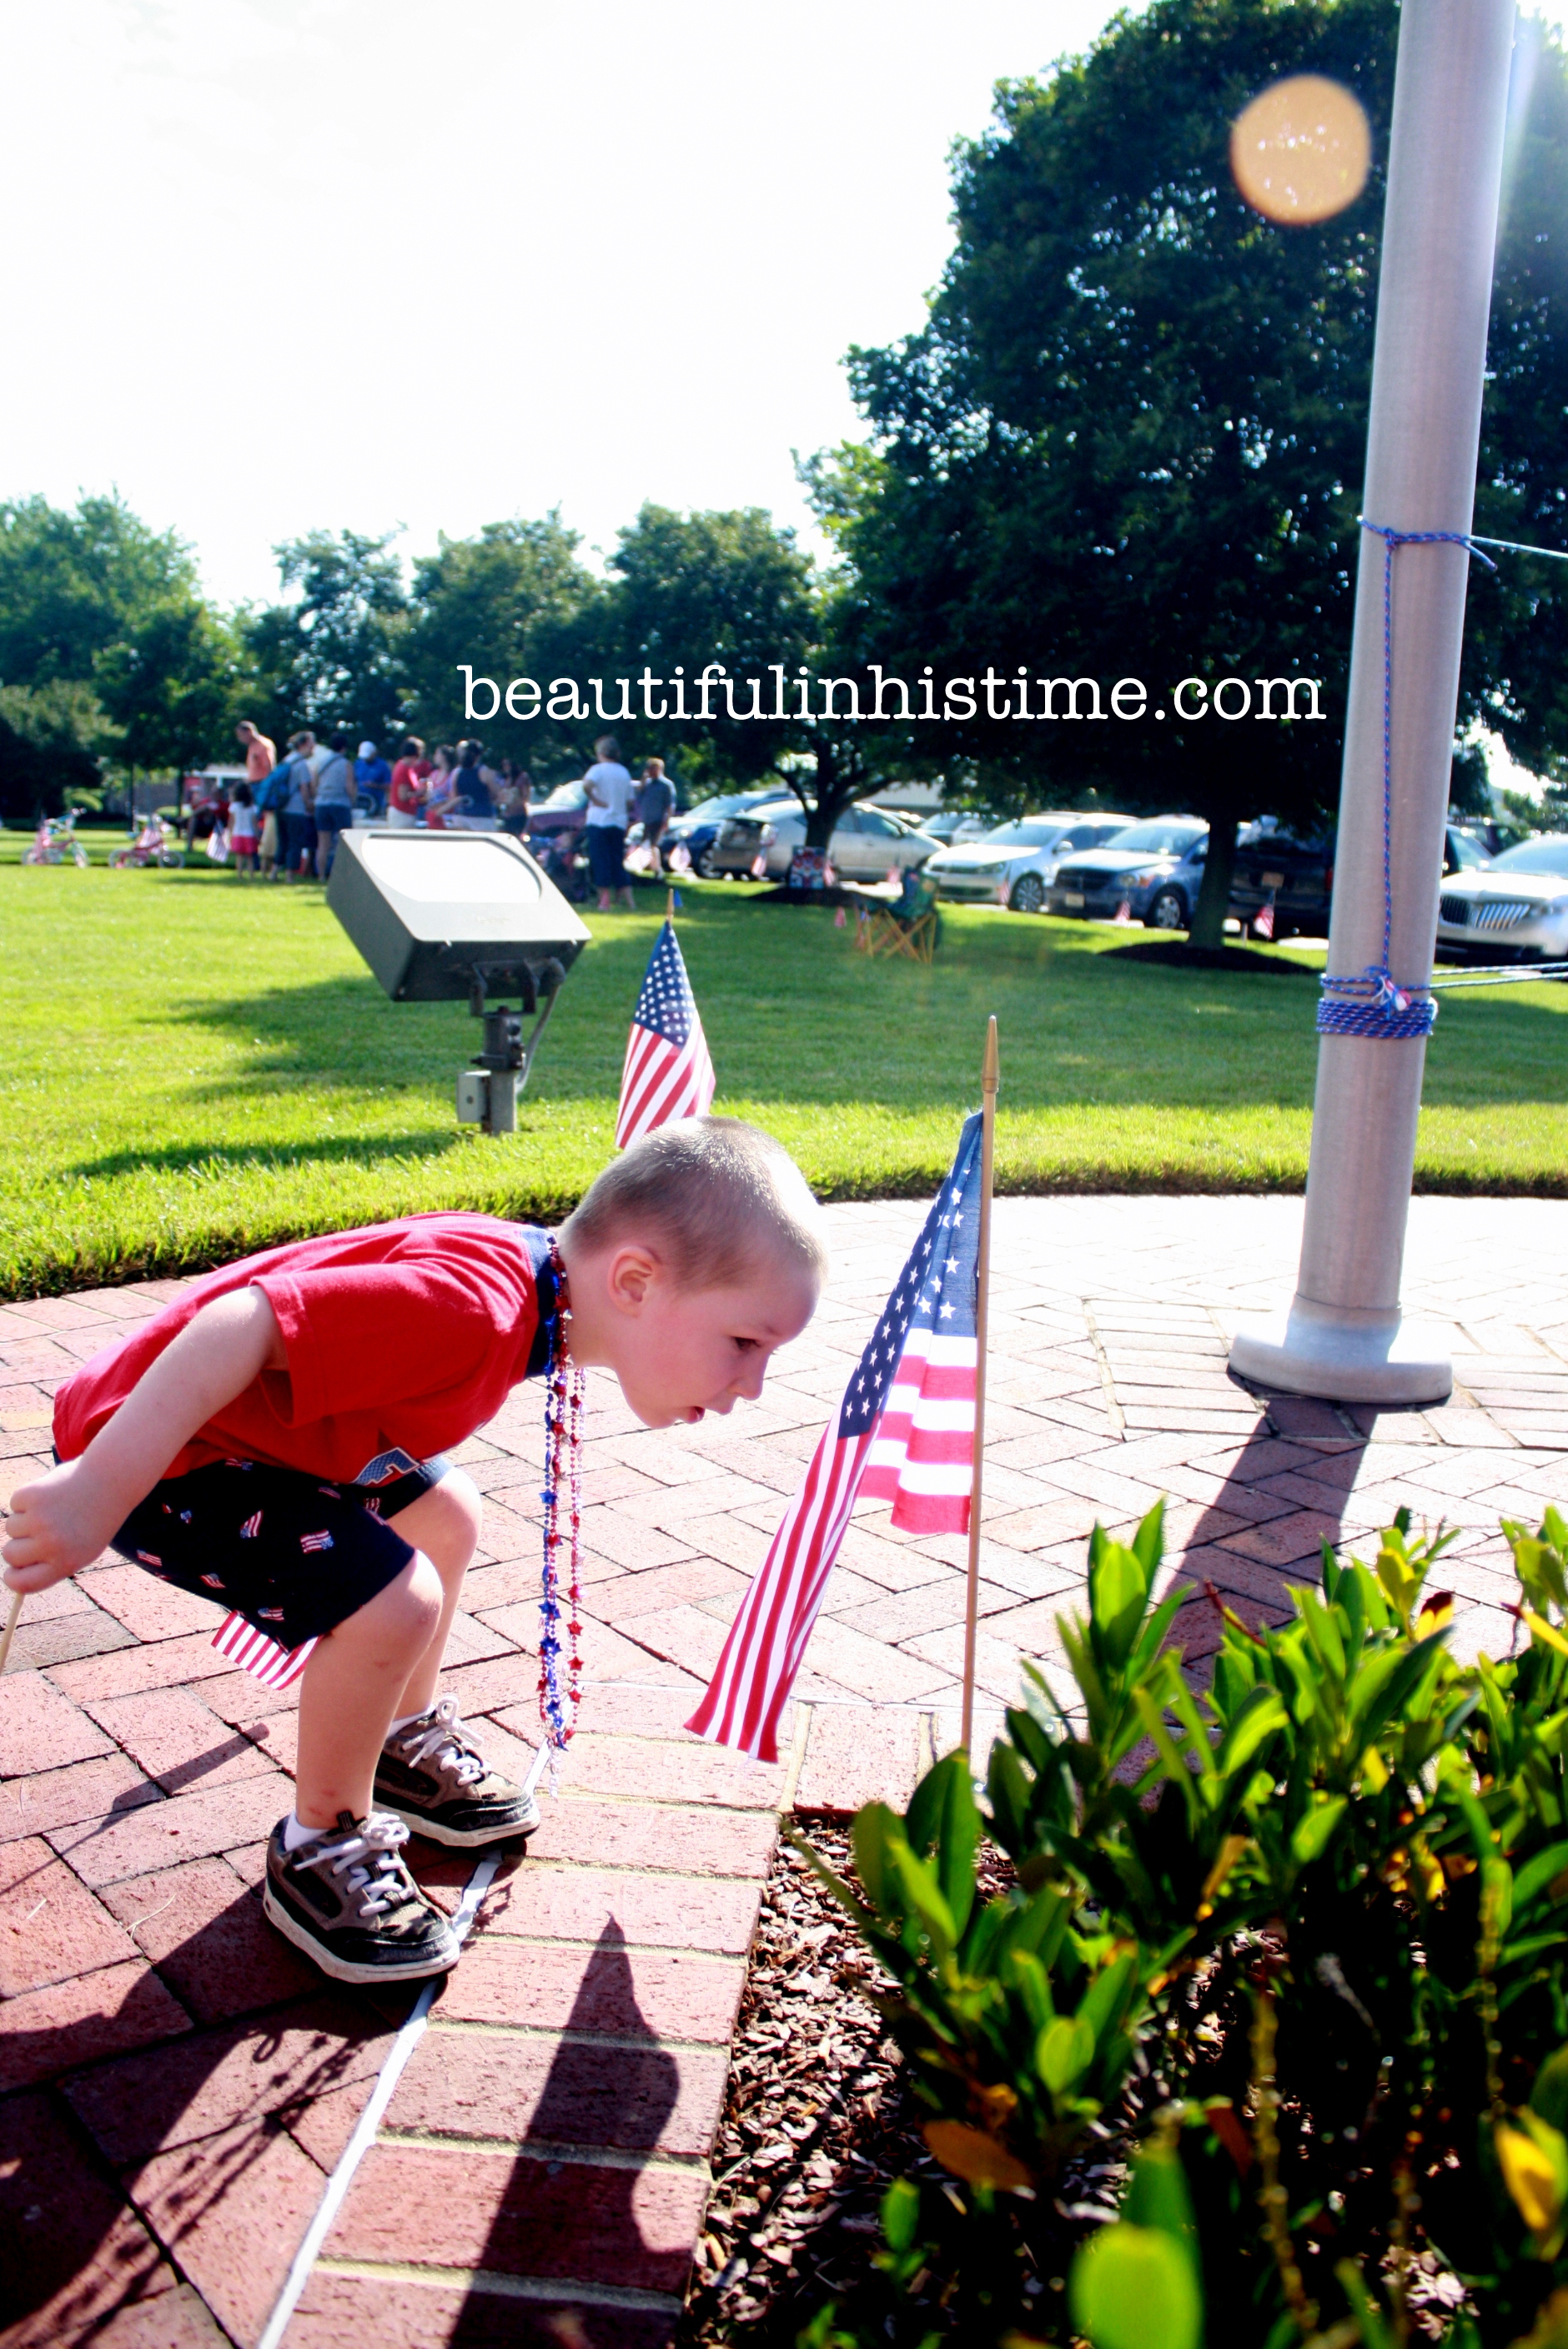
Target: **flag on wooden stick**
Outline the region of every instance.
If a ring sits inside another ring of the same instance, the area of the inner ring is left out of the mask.
[[[624,1067],[615,1141],[620,1149],[667,1122],[706,1114],[716,1090],[715,1072],[673,925],[666,917],[651,957],[633,1018]]]
[[[1271,891],[1264,904],[1252,919],[1253,936],[1272,941],[1274,936],[1275,917],[1275,894]]]
[[[973,1478],[977,1362],[976,1287],[982,1186],[982,1115],[966,1121],[950,1176],[934,1204],[913,1251],[732,1626],[712,1681],[687,1727],[709,1739],[769,1761],[777,1759],[777,1726],[797,1675],[856,1498],[892,1499],[894,1526],[925,1535],[967,1531]]]

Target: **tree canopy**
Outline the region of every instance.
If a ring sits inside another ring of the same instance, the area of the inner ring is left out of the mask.
[[[975,719],[944,729],[944,745],[990,778],[1068,802],[1092,783],[1125,805],[1192,808],[1215,827],[1203,912],[1218,934],[1237,820],[1265,812],[1309,824],[1337,802],[1384,188],[1380,160],[1355,204],[1313,228],[1275,226],[1245,206],[1229,175],[1228,126],[1251,95],[1287,73],[1324,73],[1357,92],[1385,155],[1398,15],[1393,0],[1157,0],[1047,78],[1002,85],[991,129],[955,150],[955,248],[922,332],[892,347],[851,354],[851,380],[872,440],[816,465],[818,503],[867,603],[867,632],[891,667],[1145,679],[1166,720]],[[1520,94],[1531,197],[1515,201],[1500,252],[1480,511],[1563,530],[1547,510],[1568,450],[1562,368],[1568,366],[1563,288],[1563,73],[1558,50],[1533,44],[1534,88]],[[1483,715],[1522,753],[1531,727],[1551,735],[1562,687],[1541,656],[1557,638],[1556,582],[1529,588],[1511,575],[1470,633],[1461,717]],[[1169,701],[1185,676],[1213,684],[1225,676],[1321,678],[1327,721],[1183,719]]]

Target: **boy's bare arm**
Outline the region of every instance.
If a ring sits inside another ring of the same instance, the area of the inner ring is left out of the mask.
[[[149,1369],[125,1402],[81,1455],[13,1493],[7,1541],[0,1547],[9,1588],[28,1591],[46,1588],[94,1558],[197,1430],[266,1370],[286,1371],[286,1355],[273,1310],[263,1290],[252,1288],[213,1300],[201,1310]]]

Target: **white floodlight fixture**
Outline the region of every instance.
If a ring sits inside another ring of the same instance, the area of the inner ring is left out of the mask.
[[[495,1133],[516,1131],[516,1103],[560,987],[591,934],[571,905],[519,842],[507,833],[367,827],[339,833],[326,902],[388,997],[397,1001],[466,1000],[484,1023],[484,1046],[457,1081],[457,1117]],[[521,1009],[487,1005],[487,995],[518,994]],[[536,1025],[524,1043],[521,1022],[532,1015]]]

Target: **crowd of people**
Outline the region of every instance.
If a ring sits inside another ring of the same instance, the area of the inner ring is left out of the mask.
[[[396,762],[388,766],[374,740],[363,740],[351,760],[347,735],[335,731],[323,744],[308,728],[290,736],[284,756],[252,720],[237,727],[247,773],[223,802],[217,796],[188,816],[190,838],[222,826],[230,853],[242,876],[289,881],[329,877],[338,833],[353,825],[357,812],[396,828],[500,830],[528,838],[534,787],[527,769],[505,757],[491,760],[477,740],[438,745],[429,755],[420,738],[406,737]],[[634,784],[614,738],[605,734],[595,743],[595,761],[583,778],[583,834],[601,911],[634,904],[625,859],[628,833],[635,822],[643,824],[643,865],[655,879],[662,872],[660,843],[675,809],[676,792],[660,758],[647,760],[641,783]],[[542,843],[559,876],[578,836],[569,825],[569,840]]]

